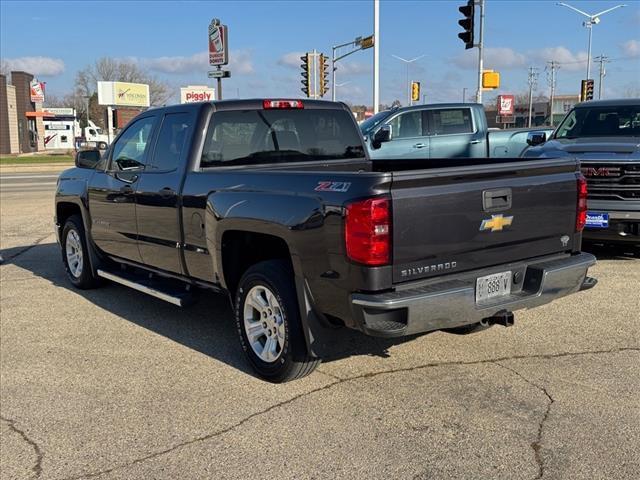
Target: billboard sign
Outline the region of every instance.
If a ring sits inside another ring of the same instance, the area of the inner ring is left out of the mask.
[[[215,100],[214,89],[210,87],[204,86],[188,86],[180,88],[180,103],[184,104],[185,103],[206,102]]]
[[[30,85],[30,101],[34,103],[43,103],[45,98],[45,86],[44,82],[40,82],[36,80],[33,80]]]
[[[100,105],[121,106],[150,107],[150,102],[149,85],[145,84],[130,83],[124,82],[106,82],[98,81],[98,102]]]
[[[224,65],[228,64],[228,29],[226,25],[221,25],[219,19],[213,19],[208,29],[209,47],[209,61],[210,65],[215,66]]]
[[[498,115],[503,116],[507,116],[514,115],[515,107],[515,99],[514,95],[499,95],[497,100],[498,104],[497,105]]]

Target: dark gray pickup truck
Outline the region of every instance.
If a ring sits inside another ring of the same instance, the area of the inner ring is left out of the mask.
[[[241,100],[211,103],[189,104],[149,110],[132,120],[102,156],[90,151],[78,153],[76,167],[60,174],[55,200],[55,217],[63,261],[70,281],[79,288],[92,288],[107,278],[180,306],[209,291],[227,293],[234,307],[239,338],[251,364],[261,376],[272,381],[286,381],[309,374],[322,358],[322,339],[338,334],[337,326],[346,326],[376,336],[399,337],[438,329],[484,327],[494,323],[512,324],[514,310],[534,307],[596,284],[586,275],[595,258],[579,251],[585,217],[586,185],[575,160],[451,159],[444,168],[438,160],[370,161],[352,114],[344,104],[307,100]]]

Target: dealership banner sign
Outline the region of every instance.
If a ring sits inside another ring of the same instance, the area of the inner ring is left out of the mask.
[[[121,106],[150,107],[150,102],[149,85],[145,84],[122,82],[106,82],[98,81],[98,102],[100,105]]]

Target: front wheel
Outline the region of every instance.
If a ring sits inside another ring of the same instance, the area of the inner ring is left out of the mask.
[[[308,356],[301,323],[295,288],[292,280],[293,274],[286,262],[278,260],[259,262],[248,269],[241,279],[236,295],[235,308],[235,318],[242,347],[255,371],[265,379],[277,383],[289,381],[306,376],[318,366],[321,360]]]
[[[78,288],[83,289],[89,289],[98,286],[98,280],[93,274],[90,263],[86,237],[83,224],[82,219],[79,215],[73,215],[67,219],[63,228],[61,240],[62,254],[63,261],[67,275],[72,284]]]

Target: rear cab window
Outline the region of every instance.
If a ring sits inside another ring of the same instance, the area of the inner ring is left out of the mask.
[[[365,157],[364,149],[358,129],[350,113],[339,109],[274,109],[254,110],[221,111],[213,113],[206,136],[201,161],[201,168],[217,166],[347,159]]]

